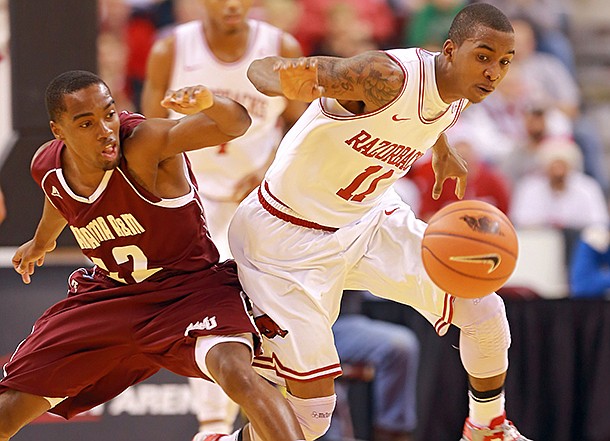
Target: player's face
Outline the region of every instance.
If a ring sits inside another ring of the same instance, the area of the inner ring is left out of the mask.
[[[466,40],[459,46],[455,46],[450,40],[446,42],[443,49],[447,51],[447,45],[453,45],[451,59],[454,69],[454,86],[458,95],[474,103],[478,103],[492,93],[508,72],[509,67],[514,54],[514,34],[502,32],[485,27],[481,27],[475,32],[474,36]]]
[[[114,101],[108,89],[102,84],[95,84],[65,96],[64,99],[66,110],[57,121],[51,121],[51,128],[56,138],[63,140],[70,151],[70,156],[75,160],[91,168],[106,170],[114,169],[120,163],[120,147],[119,136],[120,124]]]
[[[204,4],[209,20],[221,30],[228,32],[240,30],[244,26],[247,14],[252,5],[252,0],[203,0]]]

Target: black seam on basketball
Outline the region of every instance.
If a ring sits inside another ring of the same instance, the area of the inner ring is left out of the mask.
[[[515,259],[519,258],[518,257],[518,250],[516,254],[511,251],[511,250],[504,247],[496,243],[471,237],[472,236],[466,236],[459,234],[448,233],[438,232],[425,233],[425,236],[429,238],[432,237],[442,238],[443,237],[454,237],[479,243],[489,245],[496,247],[501,250]]]
[[[513,224],[508,217],[503,212],[481,207],[471,208],[466,208],[461,206],[453,209],[450,209],[445,213],[438,217],[435,218],[436,214],[429,219],[428,223],[436,222],[444,218],[448,215],[453,214],[457,212],[465,212],[471,210],[491,214],[499,217],[501,220],[506,221],[511,225]]]

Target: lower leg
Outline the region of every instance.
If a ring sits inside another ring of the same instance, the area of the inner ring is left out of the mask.
[[[504,404],[505,406],[504,391],[503,389],[506,376],[506,372],[489,378],[477,378],[469,375],[469,417],[472,423],[482,426],[490,426],[493,420],[504,415],[505,411]]]
[[[297,420],[289,405],[280,392],[256,373],[251,366],[251,357],[250,348],[239,342],[227,342],[218,344],[209,350],[206,357],[206,366],[217,384],[221,386],[228,396],[242,408],[258,435],[265,441],[288,441],[303,440],[304,436]],[[250,436],[247,430],[243,432],[244,441],[249,441]]]

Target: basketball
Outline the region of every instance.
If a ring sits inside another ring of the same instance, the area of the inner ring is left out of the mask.
[[[455,297],[472,298],[482,297],[501,288],[514,271],[518,256],[518,239],[514,227],[506,215],[496,207],[483,201],[471,200],[463,200],[445,206],[431,217],[424,233],[421,248],[423,263],[428,275],[437,286]]]

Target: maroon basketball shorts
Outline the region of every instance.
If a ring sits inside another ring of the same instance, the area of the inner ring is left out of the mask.
[[[130,386],[147,378],[163,367],[181,376],[204,377],[195,360],[194,349],[196,337],[208,335],[229,335],[252,333],[255,337],[255,346],[259,344],[258,335],[243,301],[234,262],[230,261],[196,273],[175,275],[162,280],[129,285],[121,285],[102,275],[83,269],[74,272],[69,281],[70,291],[68,297],[48,309],[36,322],[32,332],[19,346],[5,367],[6,376],[0,382],[0,394],[8,388],[44,397],[69,397],[50,411],[68,418],[111,399]]]

